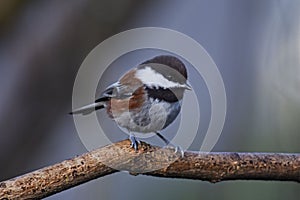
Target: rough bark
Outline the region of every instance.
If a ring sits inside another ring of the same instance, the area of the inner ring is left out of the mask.
[[[215,183],[216,182],[228,180],[263,180],[294,181],[300,183],[300,154],[264,153],[239,153],[217,152],[193,152],[189,151],[185,152],[183,158],[179,152],[175,153],[173,148],[162,148],[150,145],[142,142],[137,153],[132,149],[128,140],[125,140],[120,142],[106,146],[76,157],[48,167],[43,168],[27,174],[6,181],[0,182],[0,199],[32,199],[43,198],[91,180],[97,178],[123,170],[129,171],[133,175],[141,174],[169,178],[179,178],[203,180]]]

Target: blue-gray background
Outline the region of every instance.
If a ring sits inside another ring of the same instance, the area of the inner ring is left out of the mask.
[[[85,57],[97,44],[120,31],[143,26],[154,26],[170,28],[186,34],[198,41],[209,53],[219,68],[225,84],[228,101],[228,110],[224,130],[213,151],[280,152],[300,152],[300,128],[300,2],[295,0],[197,0],[178,1],[174,0],[149,1],[143,0],[102,1],[98,0],[0,0],[0,174],[1,181],[60,161],[80,154],[86,151],[77,134],[72,118],[67,114],[71,108],[72,98],[72,89],[77,70]],[[141,176],[134,177],[124,172],[95,180],[47,198],[49,199],[184,199],[300,199],[300,184],[285,182],[235,181],[212,184],[206,182]],[[117,79],[118,73],[112,71],[108,76]]]

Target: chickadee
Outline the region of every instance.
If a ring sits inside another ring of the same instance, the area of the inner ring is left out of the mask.
[[[190,90],[191,88],[187,83],[187,73],[185,65],[177,57],[166,55],[162,55],[153,58],[142,63],[124,74],[119,80],[119,81],[109,86],[94,103],[84,106],[73,111],[69,114],[80,114],[85,115],[99,109],[106,108],[107,114],[120,126],[128,130],[130,135],[131,146],[137,151],[139,141],[137,140],[132,132],[147,133],[156,133],[166,144],[170,144],[168,140],[157,131],[159,131],[165,128],[173,122],[180,112],[181,104],[185,90]]]

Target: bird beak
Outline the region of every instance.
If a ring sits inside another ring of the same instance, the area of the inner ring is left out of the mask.
[[[188,90],[192,90],[192,88],[187,82],[184,86],[184,88]]]

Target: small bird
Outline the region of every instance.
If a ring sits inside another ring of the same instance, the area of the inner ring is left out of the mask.
[[[113,119],[119,126],[128,130],[130,134],[129,138],[131,142],[131,146],[137,151],[139,142],[135,137],[133,132],[144,133],[154,133],[168,145],[170,142],[162,135],[159,132],[168,126],[175,120],[179,113],[181,108],[181,104],[185,90],[191,90],[191,87],[187,83],[187,71],[185,66],[181,60],[173,56],[167,55],[162,55],[153,58],[142,63],[127,72],[115,83],[106,88],[99,98],[93,103],[79,108],[71,112],[70,114],[79,114],[86,115],[96,110],[105,108],[109,117]]]

